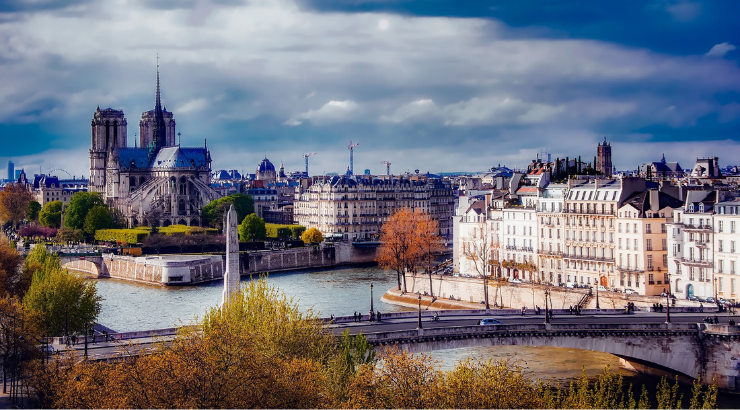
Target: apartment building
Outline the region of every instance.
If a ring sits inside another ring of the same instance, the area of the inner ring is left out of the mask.
[[[624,201],[623,205],[619,208],[616,220],[617,226],[616,238],[617,246],[617,257],[616,266],[617,272],[616,285],[610,284],[611,287],[629,288],[642,295],[661,295],[668,287],[667,224],[673,222],[673,211],[682,206],[683,202],[657,189],[651,189],[646,191],[634,193]]]
[[[427,213],[449,232],[451,219],[455,208],[453,190],[434,187],[433,181],[416,178],[410,179],[405,177],[358,175],[354,176],[334,176],[324,179],[318,179],[310,186],[302,185],[296,188],[294,207],[294,219],[296,223],[308,227],[316,227],[328,238],[355,241],[377,240],[382,225],[396,210],[405,207]],[[432,207],[432,192],[435,188],[435,205]]]
[[[740,198],[736,197],[726,199],[715,204],[714,223],[714,253],[713,257],[714,267],[714,292],[718,298],[731,299],[737,300],[740,295],[738,291],[738,280],[740,272]]]
[[[714,204],[716,200],[717,191],[705,190],[695,190],[687,192],[684,206],[674,211],[674,223],[667,224],[668,232],[668,249],[669,275],[671,282],[671,291],[679,297],[686,298],[699,297],[703,298],[714,296],[712,282],[713,264],[713,230]]]
[[[563,283],[563,259],[564,225],[563,211],[565,194],[567,189],[567,185],[550,183],[543,191],[542,195],[539,199],[537,216],[539,220],[539,240],[540,244],[538,254],[539,258],[538,265],[541,281],[552,283]]]

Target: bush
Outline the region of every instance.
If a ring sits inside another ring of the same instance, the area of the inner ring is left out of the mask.
[[[266,223],[265,225],[267,236],[268,238],[289,239],[299,239],[303,233],[306,229],[304,226]]]
[[[34,224],[32,225],[27,225],[23,227],[19,230],[19,235],[25,237],[42,237],[47,238],[54,237],[57,233],[57,229],[48,227],[42,227]]]
[[[103,229],[95,231],[95,240],[108,242],[112,242],[128,244],[135,244],[142,243],[149,234],[149,230],[131,229]]]
[[[166,235],[201,235],[205,234],[212,235],[218,235],[218,229],[212,228],[207,228],[195,226],[177,225],[172,225],[165,227],[160,227],[159,230],[160,233]]]

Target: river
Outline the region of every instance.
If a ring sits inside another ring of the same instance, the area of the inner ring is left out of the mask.
[[[209,308],[220,305],[223,286],[222,282],[213,282],[196,286],[176,287],[165,287],[134,283],[111,279],[98,279],[97,283],[98,293],[104,298],[98,322],[117,331],[144,330],[171,327],[191,323]],[[373,284],[373,298],[374,308],[382,312],[404,311],[410,309],[384,303],[380,299],[386,290],[396,286],[396,275],[375,266],[324,269],[272,274],[267,277],[268,282],[296,300],[303,311],[312,308],[322,316],[337,315],[350,315],[355,311],[366,313],[370,310],[370,285]],[[451,369],[457,361],[467,358],[514,360],[535,377],[562,383],[579,378],[584,369],[588,377],[595,377],[607,366],[625,377],[627,382],[654,386],[657,379],[618,368],[619,361],[617,357],[607,353],[562,348],[519,346],[491,346],[453,349],[430,352],[431,356],[438,361],[441,369]],[[721,393],[719,407],[738,407],[740,400],[737,395]],[[685,394],[688,401],[688,389]],[[249,279],[243,276],[242,281]]]

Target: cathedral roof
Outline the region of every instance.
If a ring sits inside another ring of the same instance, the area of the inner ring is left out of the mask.
[[[153,160],[151,166],[153,168],[196,168],[208,166],[208,157],[206,148],[182,148],[174,146],[161,148]]]
[[[146,148],[118,148],[119,163],[122,168],[147,168],[149,165],[149,150]]]

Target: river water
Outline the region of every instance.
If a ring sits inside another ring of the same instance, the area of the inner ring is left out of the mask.
[[[191,323],[202,315],[208,308],[218,306],[221,301],[223,286],[221,281],[187,287],[165,287],[141,284],[109,279],[98,279],[97,284],[98,293],[104,298],[99,319],[100,323],[119,332],[172,327]],[[370,309],[370,285],[373,284],[373,301],[375,310],[386,312],[404,311],[410,309],[384,303],[380,299],[385,291],[396,286],[396,274],[374,266],[311,270],[272,274],[267,277],[268,283],[280,289],[288,296],[295,298],[303,311],[312,308],[323,317],[349,315],[356,311],[366,314]],[[595,377],[608,365],[614,371],[625,376],[627,382],[652,385],[656,383],[656,378],[640,375],[619,368],[619,359],[612,354],[573,349],[521,346],[487,346],[444,350],[431,352],[432,357],[437,360],[441,369],[447,370],[453,368],[456,362],[469,358],[514,360],[536,378],[563,383],[581,377],[583,370],[590,377]],[[720,394],[720,407],[740,407],[740,398],[735,395]],[[242,281],[249,279],[242,276]]]

